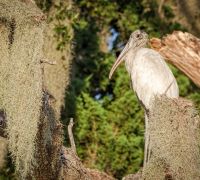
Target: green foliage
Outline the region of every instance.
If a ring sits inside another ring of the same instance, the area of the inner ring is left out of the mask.
[[[50,11],[48,10],[51,8],[52,4],[52,0],[35,0],[35,2],[40,9],[44,12]]]
[[[68,33],[68,27],[64,25],[60,24],[61,25],[56,26],[54,29],[56,33],[56,36],[55,36],[58,42],[57,49],[58,50],[64,50],[66,45],[68,44],[66,43],[70,41],[70,35]]]
[[[55,24],[54,30],[55,32],[54,36],[56,39],[58,44],[57,45],[57,50],[63,51],[64,50],[65,50],[68,45],[71,41],[73,37],[73,32],[72,34],[71,27],[76,21],[78,17],[78,13],[77,12],[73,7],[74,6],[69,5],[65,5],[62,3],[58,4],[60,5],[54,5],[56,9],[55,18],[51,17],[50,20],[54,19],[57,20]],[[66,22],[66,18],[69,22],[67,24]]]
[[[77,100],[77,110],[78,120],[75,134],[76,134],[78,141],[78,152],[81,158],[85,160],[86,165],[93,168],[97,168],[116,175],[120,177],[125,173],[130,173],[136,171],[140,166],[142,162],[143,154],[142,147],[143,149],[143,136],[144,134],[142,117],[143,115],[137,102],[137,99],[130,90],[125,92],[124,91],[124,96],[120,97],[119,93],[121,93],[120,90],[117,94],[118,98],[114,101],[106,97],[99,101],[95,101],[92,97],[85,93],[81,93]],[[124,108],[124,104],[126,104],[126,109]],[[123,80],[121,84],[123,88]]]

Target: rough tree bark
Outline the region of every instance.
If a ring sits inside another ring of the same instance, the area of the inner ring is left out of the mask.
[[[31,167],[35,162],[34,154],[35,146],[35,139],[40,115],[41,105],[41,100],[43,95],[42,78],[42,71],[40,62],[42,55],[43,38],[44,20],[44,16],[39,9],[15,0],[12,1],[2,0],[0,2],[0,52],[1,56],[0,71],[0,81],[1,85],[0,90],[0,105],[1,111],[5,114],[6,128],[8,139],[9,149],[16,165],[16,170],[19,171],[22,177],[26,176]]]
[[[157,98],[153,102],[153,108],[150,114],[149,126],[150,144],[150,159],[146,167],[143,171],[143,178],[147,180],[158,179],[179,179],[186,180],[191,179],[195,180],[200,179],[200,174],[199,170],[200,166],[200,156],[199,152],[200,134],[200,119],[197,112],[190,102],[182,99],[176,100],[167,99],[166,97]]]
[[[174,65],[183,72],[198,86],[200,86],[200,39],[199,39],[191,34],[186,32],[184,33],[180,31],[176,31],[171,34],[166,36],[161,39],[156,38],[152,38],[150,42],[151,47],[158,51],[167,61]]]
[[[71,52],[71,42],[73,35],[73,31],[70,23],[67,16],[62,16],[62,19],[57,18],[59,11],[63,11],[64,9],[71,10],[72,6],[71,0],[53,0],[50,5],[49,9],[46,13],[48,23],[46,25],[44,32],[43,57],[43,89],[44,93],[43,100],[43,105],[37,138],[37,146],[36,153],[38,161],[38,167],[34,168],[34,172],[36,179],[55,179],[61,176],[61,171],[62,163],[60,155],[62,150],[62,125],[60,122],[60,116],[61,108],[63,105],[65,93],[66,88],[69,83],[70,64],[72,59]],[[57,36],[55,28],[59,26],[63,26],[67,27],[67,32],[70,38],[61,49],[58,49],[58,45]],[[38,3],[45,4],[45,1],[36,1],[37,5]]]
[[[148,180],[161,180],[165,179],[190,180],[196,180],[200,179],[200,174],[199,170],[200,166],[200,155],[199,151],[200,139],[200,119],[197,112],[191,102],[181,99],[169,99],[164,96],[160,97],[156,97],[152,102],[152,110],[149,115],[149,124],[150,146],[149,144],[150,152],[150,158],[148,162],[146,167],[142,171],[137,174],[127,176],[122,180],[139,180],[143,179]]]

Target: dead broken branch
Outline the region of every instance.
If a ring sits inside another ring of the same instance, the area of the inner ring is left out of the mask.
[[[200,86],[200,39],[199,39],[191,34],[186,32],[184,33],[180,31],[174,31],[173,33],[166,36],[161,39],[156,38],[152,38],[150,41],[150,46],[157,51],[164,57],[165,57],[167,61],[174,65],[184,73],[198,86]]]

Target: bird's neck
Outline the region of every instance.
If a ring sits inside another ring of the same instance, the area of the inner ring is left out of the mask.
[[[143,48],[146,46],[142,47],[135,47],[127,53],[125,61],[125,65],[127,70],[129,74],[131,74],[132,66],[133,68],[133,63],[135,59],[135,57],[139,49]]]

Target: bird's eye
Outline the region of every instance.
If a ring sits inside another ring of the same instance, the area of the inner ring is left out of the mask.
[[[141,36],[142,35],[138,34],[137,33],[136,38],[140,38]]]

